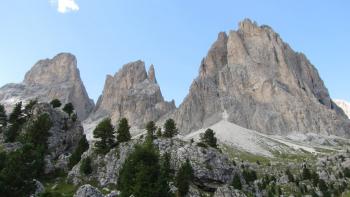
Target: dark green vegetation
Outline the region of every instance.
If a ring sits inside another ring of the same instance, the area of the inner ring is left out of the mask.
[[[99,123],[93,132],[94,138],[98,139],[100,140],[95,143],[95,148],[98,153],[105,154],[112,148],[116,145],[115,144],[114,128],[111,122],[111,120],[110,118],[106,118]]]
[[[128,197],[132,195],[136,197],[150,196],[159,197],[163,197],[172,196],[170,189],[168,184],[171,179],[170,160],[170,155],[166,155],[161,160],[158,151],[153,145],[152,143],[146,143],[145,144],[135,146],[135,149],[129,156],[125,162],[121,171],[120,172],[118,188],[121,192],[121,197]]]
[[[175,182],[178,189],[178,195],[182,197],[186,196],[186,195],[189,191],[189,186],[190,184],[193,180],[194,179],[193,170],[189,160],[186,160],[186,161],[180,168],[176,176],[176,180]]]
[[[0,104],[0,133],[2,133],[4,129],[7,125],[7,116],[6,111],[3,105]]]
[[[130,127],[128,123],[128,120],[126,118],[122,118],[119,122],[117,132],[117,142],[120,143],[129,141],[131,138],[130,131]]]
[[[85,174],[83,175],[88,175],[92,173],[91,158],[89,157],[87,157],[83,159],[80,166],[80,173]]]
[[[154,122],[155,121],[151,121],[146,124],[147,137],[151,139],[149,140],[152,140],[156,138],[156,136],[155,136],[157,128]],[[161,137],[161,132],[160,135]]]
[[[218,148],[217,139],[215,136],[215,132],[211,129],[207,129],[204,134],[201,135],[201,143],[202,143],[214,148]]]
[[[45,164],[44,159],[47,149],[47,140],[49,136],[49,129],[51,128],[52,124],[48,114],[42,114],[33,120],[31,117],[31,110],[33,106],[33,102],[31,102],[22,110],[22,103],[18,103],[10,115],[8,119],[9,128],[6,128],[5,136],[7,141],[12,142],[19,141],[22,145],[16,150],[8,153],[2,152],[0,154],[0,196],[26,196],[34,192],[36,190],[34,179],[38,179],[42,178]],[[16,129],[12,126],[15,125]],[[21,130],[23,126],[23,131]]]
[[[121,143],[131,140],[130,127],[126,118],[123,118],[119,121],[116,132],[111,122],[111,118],[106,118],[100,122],[94,130],[93,133],[94,137],[98,139],[98,140],[95,144],[95,151],[101,154],[105,154],[107,153],[114,147],[118,144]],[[117,137],[115,137],[115,134],[117,134]]]
[[[62,110],[68,114],[70,117],[72,115],[74,111],[74,107],[72,103],[69,103],[65,104],[65,105]]]
[[[163,137],[170,138],[171,138],[178,134],[178,129],[176,128],[176,124],[174,120],[173,119],[170,119],[166,120],[166,121],[164,125],[164,130]]]
[[[57,108],[61,107],[62,104],[60,100],[56,99],[54,99],[49,103],[51,104],[53,108]]]
[[[71,168],[78,163],[81,159],[81,155],[86,151],[89,149],[89,145],[88,140],[87,142],[85,135],[84,137],[80,139],[78,146],[75,151],[74,151],[69,159],[69,162],[68,167]]]
[[[241,180],[238,174],[235,174],[233,178],[232,185],[235,189],[241,190],[242,188]]]

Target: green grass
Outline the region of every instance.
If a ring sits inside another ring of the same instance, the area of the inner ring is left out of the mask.
[[[51,181],[47,182],[44,183],[46,193],[57,194],[55,195],[60,194],[59,196],[70,197],[72,197],[78,188],[74,185],[69,183],[66,183],[65,179],[61,178],[60,178],[55,181]]]
[[[221,150],[222,148],[223,153],[224,153],[228,156],[233,160],[237,157],[238,159],[254,163],[258,161],[261,163],[259,164],[269,164],[270,162],[270,158],[258,155],[253,154],[243,151],[233,148],[227,145],[222,145]]]

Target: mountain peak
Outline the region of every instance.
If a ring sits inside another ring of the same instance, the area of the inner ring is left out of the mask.
[[[26,74],[22,84],[17,84],[0,88],[0,101],[6,104],[9,110],[15,103],[11,100],[21,101],[25,102],[30,100],[37,99],[42,102],[49,102],[53,99],[58,99],[63,103],[67,103],[69,102],[73,104],[80,119],[83,120],[89,115],[94,106],[93,101],[89,98],[80,76],[79,70],[78,70],[76,57],[69,53],[61,53],[50,59],[39,60]]]
[[[151,64],[149,69],[148,72],[148,77],[151,82],[156,83],[157,83],[157,80],[156,79],[154,66],[155,65]]]
[[[30,85],[40,84],[45,85],[55,84],[70,81],[74,81],[79,80],[80,76],[79,71],[77,67],[77,61],[75,56],[69,53],[61,53],[50,59],[39,60],[31,69],[31,70],[26,73],[23,83]]]

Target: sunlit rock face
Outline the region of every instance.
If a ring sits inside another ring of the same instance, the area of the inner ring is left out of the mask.
[[[22,83],[18,84],[8,84],[0,88],[0,103],[4,104],[8,110],[11,110],[15,103],[21,101],[26,102],[30,100],[37,99],[42,102],[49,102],[53,99],[59,99],[64,104],[70,102],[74,105],[76,111],[80,119],[85,119],[93,109],[94,105],[93,101],[89,98],[80,76],[77,66],[77,60],[72,54],[66,53],[60,53],[52,59],[46,59],[38,61],[26,74]]]
[[[285,134],[292,132],[310,132],[332,134],[344,136],[349,136],[350,124],[343,111],[332,101],[326,88],[316,69],[302,53],[294,52],[289,45],[283,42],[279,35],[267,26],[260,26],[247,19],[239,23],[238,31],[231,31],[227,34],[223,32],[219,34],[218,38],[210,49],[207,55],[201,62],[199,75],[192,83],[189,93],[177,111],[171,115],[176,121],[182,132],[187,133],[213,124],[221,120],[223,112],[227,111],[229,121],[249,129],[253,129],[264,133]]]
[[[104,117],[110,117],[115,125],[120,118],[126,118],[129,120],[129,124],[136,128],[143,128],[148,121],[157,121],[162,116],[175,109],[175,102],[166,102],[163,97],[159,86],[156,81],[155,72],[153,65],[150,68],[147,75],[144,62],[140,61],[136,61],[124,65],[114,76],[107,75],[103,92],[98,101],[95,109],[87,121],[88,122],[93,122],[94,120],[98,120]]]

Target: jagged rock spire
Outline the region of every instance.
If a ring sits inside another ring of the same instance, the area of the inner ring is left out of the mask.
[[[157,81],[155,75],[155,71],[154,66],[155,65],[151,64],[149,69],[148,72],[148,79],[152,82],[157,83]]]

